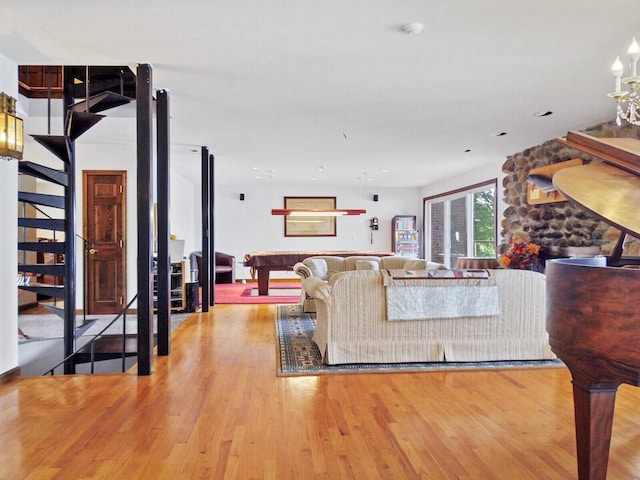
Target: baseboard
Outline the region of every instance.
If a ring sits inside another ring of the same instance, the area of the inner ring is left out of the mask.
[[[0,374],[0,385],[2,385],[10,382],[20,377],[20,367],[15,367],[15,368],[6,372],[2,374]]]

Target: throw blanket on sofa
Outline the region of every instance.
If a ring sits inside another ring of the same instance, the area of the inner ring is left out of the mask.
[[[497,316],[499,312],[498,288],[493,277],[488,275],[483,278],[447,278],[429,279],[418,276],[414,277],[394,278],[391,273],[383,270],[383,282],[386,288],[387,310],[387,320],[392,321],[459,318],[464,317],[480,317]]]

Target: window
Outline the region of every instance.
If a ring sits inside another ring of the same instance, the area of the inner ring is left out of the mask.
[[[494,180],[424,199],[424,225],[426,226],[425,245],[426,258],[432,261],[444,264],[454,269],[458,257],[496,257],[496,203],[495,194],[498,181]]]

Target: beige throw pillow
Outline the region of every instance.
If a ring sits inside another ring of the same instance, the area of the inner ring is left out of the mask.
[[[322,279],[327,279],[327,273],[328,269],[326,261],[323,259],[315,259],[309,258],[311,259],[305,259],[304,263],[309,267],[313,276],[314,277]]]
[[[359,260],[355,262],[356,270],[379,270],[379,266],[378,262],[374,261],[371,261]]]
[[[426,261],[421,259],[416,259],[414,260],[408,260],[404,263],[403,268],[405,270],[413,271],[418,270],[425,270],[426,268]]]

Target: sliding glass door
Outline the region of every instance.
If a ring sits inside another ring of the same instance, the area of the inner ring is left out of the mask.
[[[478,185],[457,191],[425,199],[425,214],[424,225],[426,225],[425,246],[426,258],[432,261],[444,264],[451,268],[455,268],[458,257],[496,257],[496,228],[495,195],[496,188],[495,181],[487,184]]]

